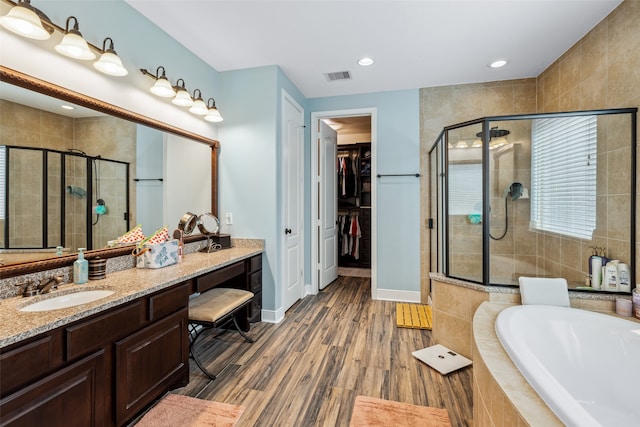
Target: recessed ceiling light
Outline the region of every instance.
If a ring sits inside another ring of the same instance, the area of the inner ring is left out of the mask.
[[[61,108],[68,110],[73,110],[74,108],[73,106],[67,105],[61,105]]]
[[[506,65],[507,65],[508,61],[505,59],[501,59],[494,61],[489,64],[489,67],[494,68],[500,68]]]
[[[359,60],[358,59],[358,64],[362,66],[369,66],[373,64],[374,62],[374,60],[372,58],[368,57],[364,57]]]

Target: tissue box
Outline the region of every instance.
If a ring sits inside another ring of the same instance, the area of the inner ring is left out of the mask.
[[[179,243],[177,239],[173,239],[162,243],[156,244],[144,244],[141,248],[137,249],[136,260],[136,264],[137,268],[152,268],[150,269],[160,268],[172,265],[178,263],[178,247]]]

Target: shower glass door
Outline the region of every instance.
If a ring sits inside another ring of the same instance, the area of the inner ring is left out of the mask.
[[[482,132],[482,125],[478,123],[446,130],[446,157],[445,194],[447,230],[447,247],[448,251],[447,274],[453,277],[481,283],[483,278],[483,235],[482,231],[483,189],[482,139],[477,134]]]

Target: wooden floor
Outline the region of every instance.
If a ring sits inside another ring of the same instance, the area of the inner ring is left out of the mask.
[[[191,379],[189,385],[174,392],[204,399],[246,406],[238,426],[296,427],[301,426],[349,426],[355,396],[364,395],[409,403],[447,409],[453,426],[470,426],[472,417],[471,367],[445,377],[412,357],[411,352],[431,345],[431,331],[395,327],[395,302],[370,300],[370,278],[340,277],[318,295],[305,297],[286,313],[285,320],[278,324],[256,323],[249,333],[257,341],[252,344],[245,342],[238,333],[229,332],[216,339],[202,338],[198,351],[204,363],[213,373],[225,368],[215,381],[209,381],[191,360]]]

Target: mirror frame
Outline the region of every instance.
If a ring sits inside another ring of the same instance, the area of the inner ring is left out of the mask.
[[[218,190],[217,181],[219,141],[205,137],[142,115],[54,84],[23,73],[4,66],[0,65],[0,81],[4,82],[101,112],[110,115],[193,140],[211,146],[211,213],[218,217]],[[54,258],[0,266],[0,276],[3,279],[58,268],[69,266],[77,259],[77,254]],[[131,254],[132,246],[92,250],[86,253],[87,258],[98,256],[102,258],[111,258]],[[205,239],[207,237],[200,235],[184,237],[186,243]]]

